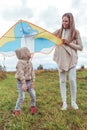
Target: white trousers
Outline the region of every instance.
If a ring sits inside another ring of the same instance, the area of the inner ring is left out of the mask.
[[[68,72],[68,74],[68,75],[70,87],[71,97],[71,103],[74,102],[76,102],[76,94],[77,90],[76,81],[76,67],[71,68]],[[67,72],[65,71],[63,72],[59,72],[60,80],[60,90],[63,103],[66,102],[67,98],[66,97],[66,74]]]

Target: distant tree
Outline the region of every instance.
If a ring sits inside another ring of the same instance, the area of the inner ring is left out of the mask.
[[[43,70],[43,66],[40,64],[37,68],[37,70]]]
[[[6,71],[6,66],[3,66],[3,71]]]
[[[0,65],[0,71],[6,71],[6,66],[4,66]]]
[[[81,69],[84,69],[85,68],[84,65],[81,65]]]

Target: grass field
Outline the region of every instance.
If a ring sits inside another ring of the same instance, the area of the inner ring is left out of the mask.
[[[36,78],[35,85],[37,100],[37,111],[36,115],[32,116],[30,113],[29,108],[30,110],[30,98],[27,92],[26,95],[25,100],[21,107],[21,114],[22,115],[13,117],[11,113],[15,106],[15,105],[18,95],[16,84],[16,80],[14,77],[14,73],[5,73],[7,74],[2,77],[2,73],[0,76],[0,130],[87,130],[87,70],[78,70],[77,73],[77,86],[78,84],[77,91],[77,101],[79,108],[78,110],[73,110],[71,106],[70,98],[70,89],[69,84],[67,79],[67,94],[68,110],[66,111],[61,111],[61,105],[62,105],[59,86],[59,81],[58,72],[56,71],[36,71]],[[4,80],[2,79],[5,78]]]

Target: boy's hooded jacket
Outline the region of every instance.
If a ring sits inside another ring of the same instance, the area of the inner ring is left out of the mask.
[[[35,80],[35,76],[33,68],[33,66],[30,60],[31,56],[29,49],[25,47],[24,47],[20,49],[18,49],[14,52],[16,52],[17,59],[18,57],[18,62],[16,66],[16,73],[15,77],[19,80],[20,80],[23,85],[26,81],[27,80],[35,81],[33,80]]]

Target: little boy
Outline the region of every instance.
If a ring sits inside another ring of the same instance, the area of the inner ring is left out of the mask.
[[[18,57],[18,62],[16,68],[16,74],[15,76],[17,80],[18,88],[19,95],[17,100],[15,108],[12,114],[15,115],[20,115],[20,107],[21,103],[24,101],[25,95],[26,90],[28,93],[29,93],[31,101],[31,108],[30,106],[31,113],[33,116],[36,112],[36,96],[34,88],[35,75],[34,73],[33,66],[30,59],[31,59],[31,55],[29,49],[25,47],[24,47],[20,49],[18,49],[14,52],[16,52],[17,59]]]

